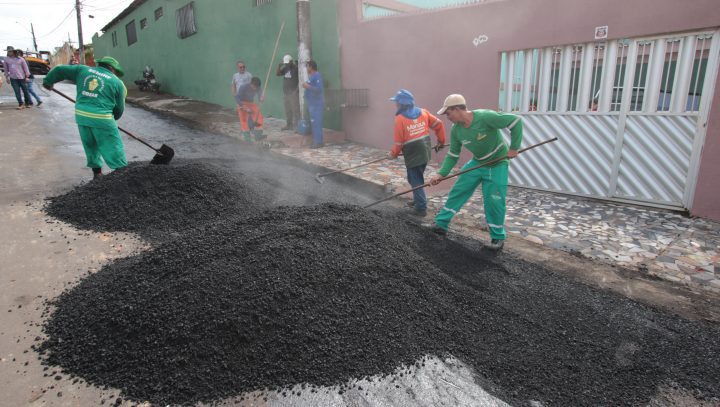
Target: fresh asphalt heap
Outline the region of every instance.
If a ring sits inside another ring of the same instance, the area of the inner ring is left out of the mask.
[[[253,213],[267,206],[267,198],[262,188],[251,180],[237,174],[231,174],[217,167],[190,160],[178,160],[171,166],[149,166],[133,162],[127,167],[115,171],[101,180],[83,185],[65,194],[49,199],[46,211],[51,215],[84,229],[100,231],[115,231],[132,232],[152,240],[166,239],[195,225],[215,220],[236,212]],[[252,187],[253,193],[249,194],[237,185]]]
[[[121,389],[125,398],[162,404],[187,404],[215,400],[259,389],[277,389],[307,382],[309,392],[320,386],[342,385],[352,378],[391,373],[400,364],[411,364],[428,354],[451,354],[472,365],[497,396],[518,406],[535,399],[546,405],[645,405],[662,385],[691,390],[696,397],[717,400],[720,395],[720,328],[671,316],[567,280],[541,268],[506,255],[495,257],[463,242],[440,238],[391,214],[367,211],[355,206],[328,204],[299,207],[262,208],[262,187],[203,163],[167,167],[136,166],[83,186],[50,201],[50,212],[79,226],[99,230],[129,230],[152,236],[173,231],[151,250],[135,256],[114,261],[56,299],[44,329],[47,337],[38,347],[45,362],[96,385]],[[169,218],[148,215],[159,210],[167,212]]]

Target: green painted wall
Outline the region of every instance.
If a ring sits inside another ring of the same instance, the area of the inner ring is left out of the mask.
[[[265,81],[277,35],[283,21],[285,25],[268,83],[265,102],[262,109],[266,116],[284,118],[282,98],[282,77],[275,76],[275,69],[286,52],[297,58],[297,26],[295,1],[275,0],[265,5],[253,8],[251,0],[195,0],[194,5],[197,33],[184,39],[178,38],[176,28],[176,10],[188,4],[189,0],[149,0],[110,28],[101,37],[93,36],[93,44],[96,57],[110,55],[118,59],[125,71],[124,81],[128,87],[136,87],[133,81],[142,77],[144,65],[152,66],[163,91],[230,107],[235,107],[230,84],[237,60],[245,60],[249,72]],[[311,0],[311,23],[313,54],[328,88],[337,89],[341,87],[338,31],[337,26],[337,0]],[[325,128],[341,129],[341,114],[336,111],[326,114]],[[137,41],[128,47],[126,25],[135,19]],[[163,16],[155,21],[154,10],[163,7]],[[117,46],[112,46],[112,32],[117,32]],[[147,26],[140,30],[140,21],[147,18]]]

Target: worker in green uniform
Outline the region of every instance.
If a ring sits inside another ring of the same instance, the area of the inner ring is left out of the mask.
[[[87,160],[87,166],[92,169],[95,179],[102,175],[103,160],[112,170],[128,166],[123,145],[116,121],[121,117],[124,111],[127,89],[119,77],[123,77],[123,70],[116,59],[106,56],[95,61],[98,66],[74,65],[60,65],[52,69],[43,80],[43,87],[52,90],[54,84],[64,80],[69,80],[76,84],[77,92],[75,108],[75,118]]]
[[[473,156],[461,169],[465,170],[502,157],[515,158],[522,141],[522,119],[516,115],[481,109],[468,111],[464,96],[455,93],[446,98],[442,108],[438,111],[438,115],[445,114],[453,124],[450,137],[450,148],[438,173],[429,180],[432,185],[438,184],[453,168],[459,159],[463,145]],[[488,247],[493,250],[502,250],[506,236],[506,232],[504,227],[509,159],[503,159],[496,163],[460,175],[450,192],[446,203],[436,216],[432,230],[441,235],[446,234],[450,222],[478,187],[482,183],[483,202],[486,220],[489,228],[491,242]],[[500,130],[506,128],[511,131],[511,142],[509,148]]]

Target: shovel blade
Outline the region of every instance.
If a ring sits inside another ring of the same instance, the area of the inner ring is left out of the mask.
[[[158,150],[158,152],[153,158],[150,163],[156,165],[166,165],[170,163],[175,154],[173,149],[167,145],[163,144]]]

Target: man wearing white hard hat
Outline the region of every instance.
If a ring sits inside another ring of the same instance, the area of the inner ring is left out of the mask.
[[[284,105],[286,116],[286,126],[280,130],[291,130],[295,129],[300,119],[299,90],[298,83],[299,85],[298,66],[291,55],[284,55],[282,63],[277,67],[276,76],[284,76],[283,85]]]
[[[502,157],[515,158],[522,142],[523,132],[522,119],[516,115],[481,109],[471,111],[467,109],[465,98],[457,93],[447,97],[438,115],[444,114],[453,124],[450,137],[450,148],[438,173],[429,180],[432,185],[438,184],[457,164],[463,146],[474,155],[461,169],[468,169]],[[436,233],[445,235],[450,222],[478,187],[482,184],[483,204],[491,239],[489,249],[501,250],[507,235],[504,227],[509,160],[504,158],[498,162],[460,175],[450,192],[446,204],[436,216],[433,229]],[[500,130],[505,128],[509,129],[511,134],[511,144],[507,145]]]

